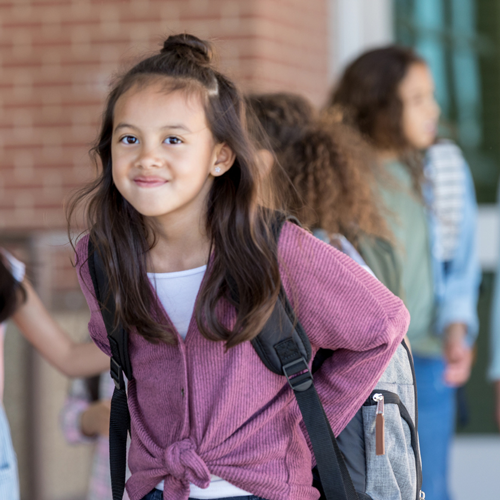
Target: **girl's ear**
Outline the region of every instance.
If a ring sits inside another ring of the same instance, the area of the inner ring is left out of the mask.
[[[221,143],[216,145],[216,151],[215,160],[210,171],[211,175],[216,177],[222,175],[228,171],[234,163],[235,159],[235,155],[231,148],[225,143]]]

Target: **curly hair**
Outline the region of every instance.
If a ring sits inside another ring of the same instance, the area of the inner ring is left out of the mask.
[[[421,152],[412,147],[405,135],[402,124],[403,105],[398,90],[410,67],[415,64],[426,64],[424,60],[410,48],[393,45],[365,52],[351,63],[345,70],[337,85],[332,90],[325,112],[357,130],[373,148],[380,150],[394,150],[409,169],[412,176],[415,190],[420,194],[423,175]]]
[[[356,134],[340,124],[328,123],[320,119],[314,107],[303,96],[286,93],[274,94],[251,95],[246,98],[249,130],[259,148],[273,151],[276,159],[273,171],[273,185],[281,186],[288,210],[308,228],[322,228],[330,234],[341,233],[356,245],[359,233],[363,232],[376,237],[391,238],[384,218],[381,213],[382,206],[373,190],[375,172],[359,153],[361,144]]]

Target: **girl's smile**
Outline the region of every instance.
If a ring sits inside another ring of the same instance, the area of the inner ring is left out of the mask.
[[[154,176],[147,176],[141,175],[143,176],[138,176],[134,178],[134,182],[140,187],[145,188],[153,188],[162,186],[169,181],[160,177]]]

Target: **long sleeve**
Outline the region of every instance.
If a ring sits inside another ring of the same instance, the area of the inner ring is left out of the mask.
[[[477,311],[478,294],[481,277],[476,241],[477,207],[472,179],[469,169],[464,159],[463,163],[465,184],[462,222],[454,258],[446,264],[441,264],[447,267],[443,270],[444,278],[444,293],[438,302],[437,325],[437,333],[443,333],[448,325],[455,323],[463,323],[467,325],[467,341],[471,346],[477,337],[479,326]]]
[[[316,387],[327,403],[326,408],[334,433],[338,435],[368,396],[385,369],[408,327],[409,315],[401,300],[395,296],[376,279],[348,257],[297,227],[288,224],[284,227],[280,242],[280,257],[284,263],[282,275],[286,291],[314,348],[325,348],[334,350],[334,355],[326,362],[317,378]]]
[[[500,257],[498,260],[495,281],[494,292],[492,301],[491,312],[490,344],[490,363],[488,373],[488,378],[493,381],[500,381]],[[500,201],[500,184],[497,199],[497,201]]]

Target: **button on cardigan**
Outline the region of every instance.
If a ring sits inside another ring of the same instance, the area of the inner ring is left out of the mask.
[[[128,385],[128,399],[131,416],[131,444],[128,459],[131,476],[127,482],[127,490],[131,500],[139,500],[164,479],[164,498],[170,500],[187,500],[190,482],[202,488],[209,486],[210,474],[218,476],[246,491],[269,500],[318,500],[319,493],[312,485],[311,469],[313,460],[301,427],[301,415],[285,377],[276,375],[266,368],[248,341],[226,351],[224,343],[211,341],[201,336],[193,317],[185,341],[179,340],[178,345],[150,344],[135,331],[130,332],[130,355],[134,377]],[[336,436],[344,428],[374,387],[407,329],[410,316],[401,301],[351,259],[293,224],[287,223],[282,230],[278,250],[282,280],[286,292],[312,344],[313,354],[320,348],[335,349],[326,382],[324,374],[318,381],[318,392],[329,401],[329,419]],[[77,244],[77,272],[91,312],[89,331],[96,344],[109,356],[110,352],[104,324],[94,295],[87,262],[88,235]],[[218,314],[229,327],[235,323],[235,312],[228,302],[220,301]]]

